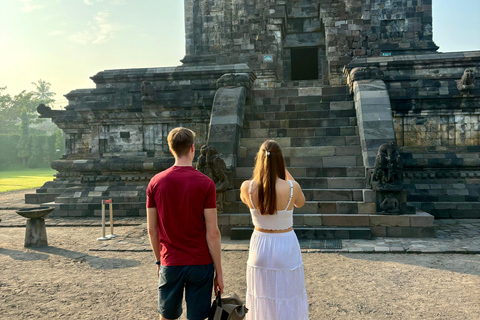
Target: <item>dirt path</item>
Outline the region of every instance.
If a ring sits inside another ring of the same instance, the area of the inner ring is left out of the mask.
[[[152,253],[114,252],[92,252],[87,249],[96,247],[97,228],[69,228],[53,227],[47,229],[50,247],[37,250],[27,250],[23,248],[24,228],[0,228],[0,314],[2,319],[158,319],[156,311],[156,280]],[[310,319],[480,319],[480,256],[476,255],[346,254],[327,254],[312,253],[303,255],[309,301]],[[242,298],[245,294],[245,267],[247,252],[222,252],[227,292],[235,292]],[[125,233],[133,227],[122,227],[115,230],[117,234]]]
[[[36,192],[36,189],[29,189],[25,190],[20,190],[4,192],[0,193],[0,210],[14,210],[31,207],[36,205],[29,204],[31,205],[25,204],[25,194],[34,193]]]

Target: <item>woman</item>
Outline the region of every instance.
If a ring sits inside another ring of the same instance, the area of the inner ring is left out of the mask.
[[[305,285],[302,257],[298,240],[293,230],[293,207],[302,207],[306,201],[301,188],[286,169],[284,159],[279,144],[272,140],[267,140],[262,145],[256,157],[256,161],[252,179],[244,182],[241,187],[241,199],[250,209],[255,229],[251,238],[249,256],[247,263],[247,288],[246,305],[249,309],[246,320],[308,320],[308,304]]]

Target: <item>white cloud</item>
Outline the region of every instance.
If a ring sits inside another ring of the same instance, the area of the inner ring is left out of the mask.
[[[82,44],[97,44],[102,43],[108,40],[113,36],[115,31],[119,29],[118,27],[109,22],[109,13],[105,11],[98,11],[92,21],[87,24],[87,28],[81,32],[76,33],[69,37],[72,42]]]
[[[44,6],[37,3],[36,2],[38,1],[32,0],[21,0],[22,4],[23,4],[22,11],[27,12],[27,13],[41,8]]]
[[[84,0],[84,3],[87,5],[93,5],[93,4],[92,0]]]

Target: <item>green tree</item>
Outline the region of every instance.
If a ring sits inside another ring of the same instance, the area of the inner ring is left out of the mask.
[[[50,91],[51,84],[41,79],[40,79],[36,82],[38,83],[32,82],[32,84],[35,85],[35,92],[33,93],[34,97],[46,105],[47,105],[56,101],[52,98],[56,95],[55,93]]]
[[[30,168],[35,168],[43,166],[44,161],[43,161],[42,138],[42,137],[38,135],[34,135],[29,137],[29,141],[31,141],[31,154],[28,160],[27,166]]]
[[[17,153],[18,157],[22,159],[23,163],[24,167],[25,166],[27,159],[31,156],[31,152],[29,144],[30,137],[29,134],[29,129],[30,121],[26,108],[24,108],[21,113],[21,123],[20,127],[21,131],[21,135],[18,147],[18,152]]]
[[[0,88],[0,133],[14,133],[18,132],[19,124],[21,121],[21,115],[24,108],[27,112],[27,116],[29,117],[30,123],[37,121],[37,115],[36,108],[40,102],[33,97],[33,92],[23,91],[13,97],[8,94],[4,94],[5,87]]]

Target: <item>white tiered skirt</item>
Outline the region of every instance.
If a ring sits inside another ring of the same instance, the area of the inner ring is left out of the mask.
[[[305,283],[303,264],[299,243],[294,231],[283,233],[266,233],[255,231],[251,236],[249,255],[246,274],[247,284],[246,306],[249,310],[246,316],[246,320],[308,320],[308,304]]]

